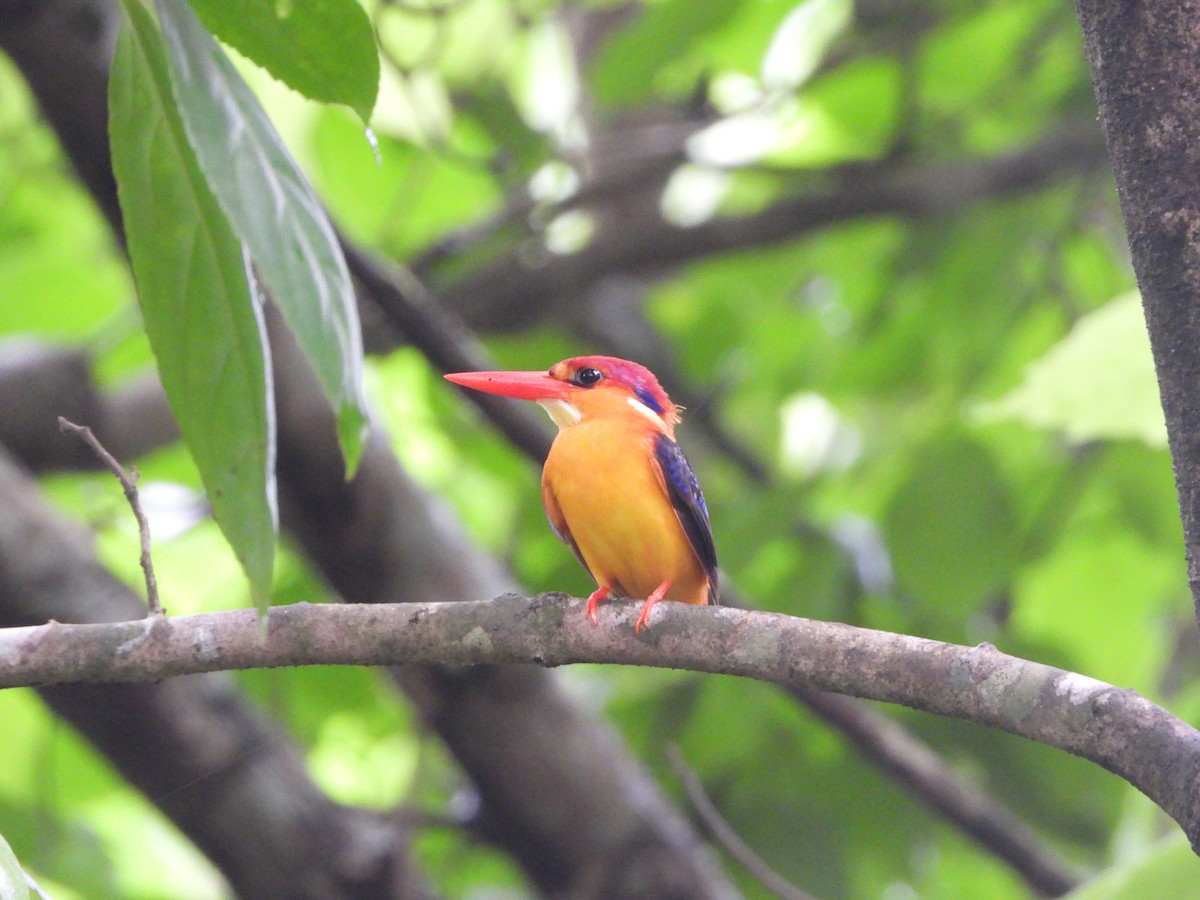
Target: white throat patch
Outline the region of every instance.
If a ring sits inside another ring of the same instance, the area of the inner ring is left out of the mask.
[[[658,414],[635,397],[627,397],[626,402],[637,411],[661,428],[662,424],[662,420]]]
[[[548,414],[552,420],[561,430],[577,423],[582,419],[582,414],[578,408],[566,400],[556,399],[546,399],[536,401]]]

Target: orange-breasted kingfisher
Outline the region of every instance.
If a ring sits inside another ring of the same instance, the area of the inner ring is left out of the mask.
[[[543,468],[542,496],[546,514],[555,532],[571,549],[599,586],[587,599],[586,614],[595,624],[597,603],[613,595],[646,600],[635,623],[635,632],[647,623],[651,608],[663,598],[697,605],[717,602],[717,560],[707,507],[696,476],[673,437],[681,415],[651,372],[637,363],[606,356],[582,356],[561,361],[545,372],[477,372],[446,374],[447,379],[462,386],[499,395],[535,401],[546,410],[559,429]]]

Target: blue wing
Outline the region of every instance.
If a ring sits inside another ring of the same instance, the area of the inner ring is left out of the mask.
[[[709,603],[717,603],[717,557],[707,507],[698,481],[690,465],[678,445],[663,433],[656,436],[655,456],[665,479],[668,494],[692,546],[709,578]]]

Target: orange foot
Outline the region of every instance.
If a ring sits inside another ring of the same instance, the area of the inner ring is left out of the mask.
[[[587,601],[585,609],[585,613],[587,617],[593,624],[597,624],[597,620],[596,609],[600,601],[608,598],[611,586],[607,583],[601,583],[597,589],[590,595]]]
[[[671,581],[663,581],[646,600],[635,623],[635,634],[641,631],[639,629],[648,623],[650,611],[654,605],[664,598],[665,594],[671,585]]]

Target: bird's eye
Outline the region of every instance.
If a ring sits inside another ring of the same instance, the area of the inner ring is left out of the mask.
[[[598,369],[591,367],[585,367],[576,372],[572,380],[577,385],[583,387],[591,387],[598,383],[603,377],[602,373]]]

